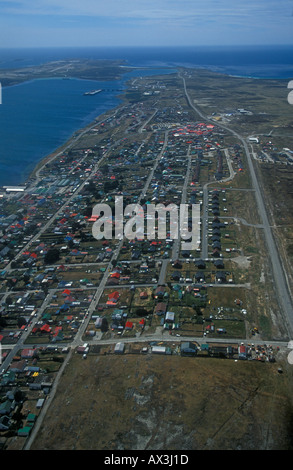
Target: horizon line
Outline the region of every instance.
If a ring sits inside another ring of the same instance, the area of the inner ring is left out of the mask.
[[[175,45],[117,45],[105,45],[101,46],[91,45],[78,46],[70,45],[62,45],[58,46],[54,45],[34,46],[21,46],[23,45],[15,46],[0,46],[0,50],[15,49],[54,49],[69,48],[76,49],[93,48],[97,49],[116,48],[170,48],[174,48],[208,47],[219,47],[217,48],[226,47],[236,48],[241,47],[293,47],[293,43],[275,44],[277,43],[265,44],[260,44],[197,44]]]

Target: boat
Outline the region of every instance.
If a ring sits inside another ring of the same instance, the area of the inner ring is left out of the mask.
[[[84,93],[84,95],[94,95],[99,93],[103,90],[99,89],[98,90],[94,90],[87,92]]]

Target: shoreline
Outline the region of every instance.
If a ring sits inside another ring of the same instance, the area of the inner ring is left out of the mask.
[[[24,181],[14,184],[9,185],[5,184],[1,185],[2,190],[6,186],[25,186],[30,187],[30,179],[36,179],[39,171],[48,163],[52,161],[68,149],[82,136],[101,121],[107,118],[108,113],[112,113],[122,105],[125,100],[125,96],[129,88],[129,78],[125,84],[125,88],[118,97],[123,101],[118,105],[98,115],[87,125],[74,131],[71,135],[65,142],[43,157],[39,161],[34,164],[34,168],[25,176]],[[282,78],[261,78],[246,76],[231,75],[231,74],[213,70],[207,67],[193,67],[177,66],[177,73],[181,70],[196,70],[217,76],[233,78],[241,80],[264,81],[270,81],[287,82],[287,80]],[[43,79],[56,79],[54,78],[65,79],[61,76],[57,77],[52,76],[50,77],[30,78],[29,80],[25,79],[19,83],[8,85],[6,86],[18,86],[28,82]],[[120,68],[135,70],[149,70],[156,69],[156,67],[139,67],[120,65]],[[89,78],[83,78],[72,76],[67,79],[90,80]],[[175,67],[167,66],[162,66],[161,69],[172,69]]]
[[[62,145],[58,147],[52,152],[47,155],[41,159],[30,173],[25,182],[20,184],[29,185],[29,180],[38,178],[37,173],[48,163],[52,161],[68,149],[94,126],[98,125],[100,120],[103,116],[107,117],[107,114],[112,112],[117,108],[115,107],[96,117],[91,123],[86,126],[75,131],[74,132],[69,139],[65,141]],[[104,119],[101,119],[102,122]]]

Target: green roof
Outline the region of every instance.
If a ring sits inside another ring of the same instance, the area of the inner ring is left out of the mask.
[[[31,427],[30,426],[26,426],[18,430],[18,435],[21,436],[27,436],[29,435],[31,431]]]
[[[27,417],[27,421],[31,421],[29,422],[34,421],[35,421],[36,417],[36,415],[32,413],[30,413]]]

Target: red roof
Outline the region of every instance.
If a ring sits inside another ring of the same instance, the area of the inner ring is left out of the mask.
[[[108,295],[108,298],[112,300],[112,299],[116,299],[117,300],[120,296],[119,292],[118,291],[114,291],[114,292]]]
[[[112,274],[111,273],[111,278],[115,278],[119,279],[120,277],[120,273],[116,272]]]
[[[51,330],[50,326],[47,324],[43,325],[40,329],[41,331],[50,332]]]

